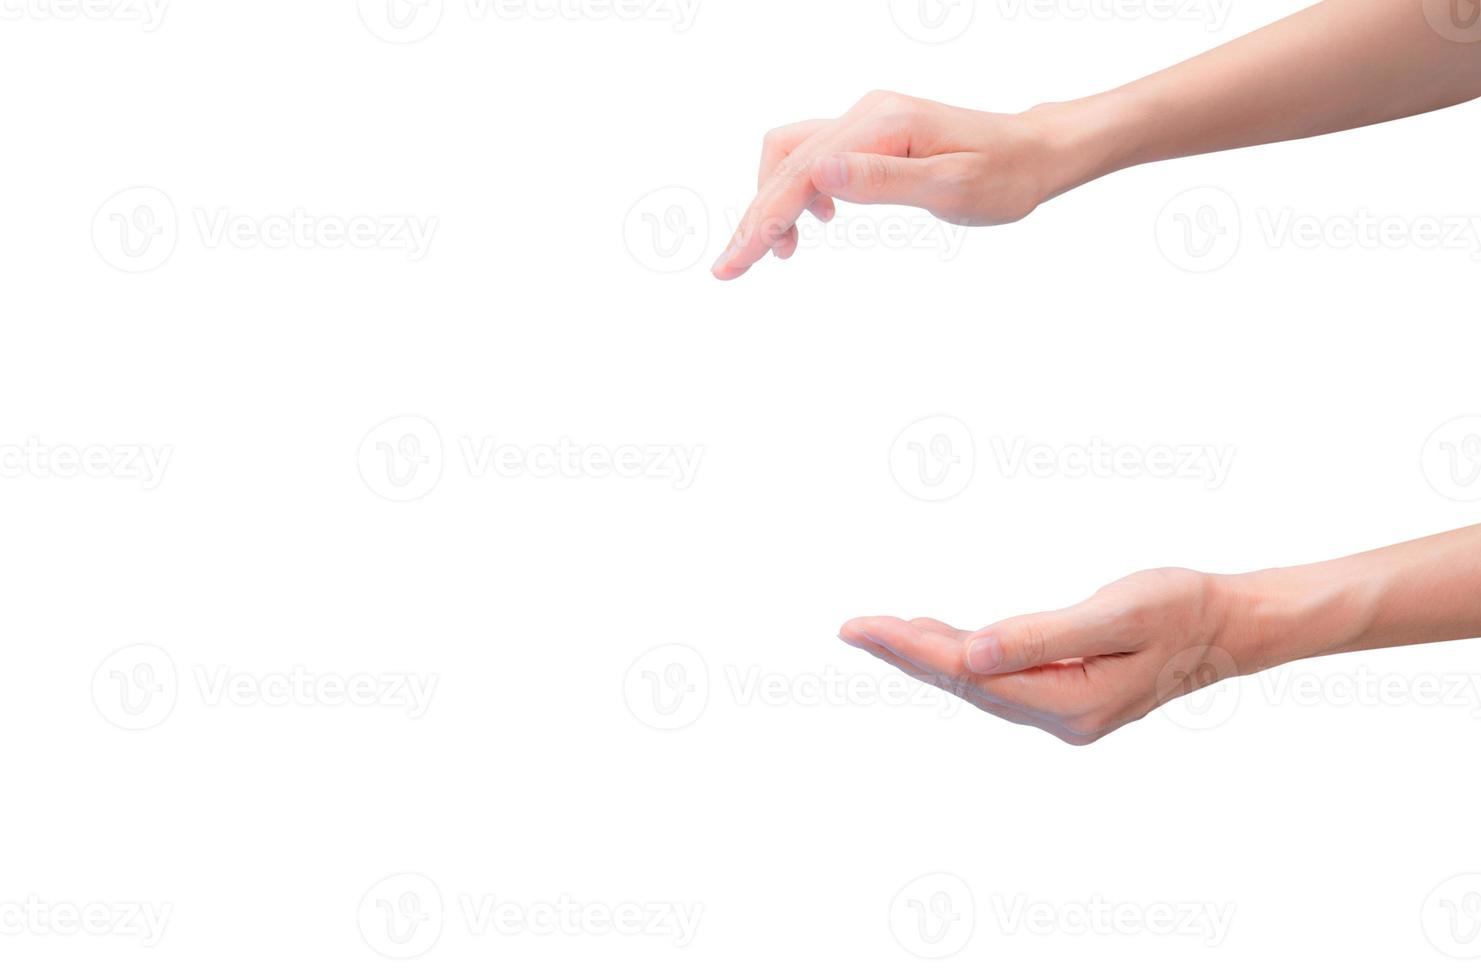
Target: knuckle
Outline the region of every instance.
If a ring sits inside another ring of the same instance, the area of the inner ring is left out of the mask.
[[[876,156],[865,157],[865,164],[863,168],[863,177],[867,187],[876,191],[884,190],[891,184],[893,177],[893,166],[887,159]]]
[[[878,113],[894,113],[910,111],[915,105],[917,100],[903,94],[891,90],[877,89],[869,92],[859,103],[859,107]]]
[[[773,179],[784,181],[791,181],[810,170],[810,162],[798,159],[798,155],[794,153],[778,161],[774,167],[771,174]]]
[[[1112,629],[1127,642],[1144,640],[1152,635],[1172,617],[1187,614],[1196,619],[1210,601],[1209,577],[1200,573],[1180,568],[1158,568],[1138,572],[1103,588],[1095,596],[1104,605]]]
[[[762,241],[769,247],[783,238],[792,227],[791,223],[777,217],[766,217],[757,223],[757,233]]]
[[[1096,592],[1093,599],[1104,611],[1112,628],[1135,631],[1149,625],[1155,618],[1160,604],[1158,591],[1145,587],[1145,580],[1139,580],[1135,576],[1105,587]]]
[[[1134,601],[1116,606],[1110,614],[1108,631],[1118,644],[1134,644],[1149,635],[1155,618],[1154,610],[1144,602]]]
[[[1041,625],[1031,622],[1023,625],[1012,643],[1005,652],[1009,659],[1039,663],[1047,656],[1049,644],[1047,633]]]

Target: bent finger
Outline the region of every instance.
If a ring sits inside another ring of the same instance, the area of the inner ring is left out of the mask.
[[[837,120],[813,119],[778,127],[767,134],[764,139],[757,184],[758,193],[766,184],[781,169],[785,161],[807,140]],[[822,222],[829,222],[836,215],[836,206],[832,199],[826,196],[820,196],[809,204],[807,209]]]
[[[1060,661],[1099,657],[1134,651],[1140,639],[1121,610],[1093,599],[1063,610],[1014,617],[976,632],[967,641],[966,664],[972,672],[980,675],[1007,674]]]
[[[862,204],[899,204],[935,211],[948,209],[957,183],[952,176],[965,166],[959,158],[965,154],[948,154],[934,157],[916,158],[874,153],[844,152],[820,157],[811,165],[811,182],[818,191],[839,199]]]
[[[1074,680],[1053,672],[1029,672],[1000,676],[979,676],[966,669],[964,638],[930,631],[891,617],[867,617],[850,621],[844,628],[844,637],[854,636],[883,647],[923,671],[949,679],[954,686],[946,688],[961,695],[964,690],[973,690],[979,696],[997,705],[1035,715],[1053,724],[1073,710]]]
[[[867,652],[918,681],[929,684],[965,701],[978,709],[1013,723],[1038,728],[1062,738],[1056,727],[1037,716],[994,701],[984,696],[971,684],[958,677],[947,677],[927,671],[895,654],[887,648],[857,633],[851,633],[846,626],[839,636],[846,642]]]
[[[780,165],[758,193],[742,219],[726,250],[713,266],[712,272],[719,279],[728,281],[740,277],[790,231],[803,211],[824,195],[813,185],[811,161],[827,153],[844,148],[866,137],[848,130],[827,126],[806,140]]]

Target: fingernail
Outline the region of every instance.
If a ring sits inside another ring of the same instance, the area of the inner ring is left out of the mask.
[[[714,264],[712,268],[712,272],[717,274],[725,270],[730,262],[737,254],[739,250],[739,245],[732,244],[727,249]]]
[[[971,641],[967,653],[967,667],[975,673],[990,673],[998,669],[1003,661],[1003,651],[999,641],[994,635],[987,635]]]
[[[846,186],[848,178],[846,160],[840,156],[833,156],[823,161],[820,168],[819,177],[824,190],[840,189]]]

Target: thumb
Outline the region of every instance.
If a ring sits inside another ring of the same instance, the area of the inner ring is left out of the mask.
[[[824,194],[851,202],[865,204],[901,204],[929,209],[940,199],[940,187],[934,178],[931,158],[911,158],[862,153],[839,153],[819,158],[812,164],[810,176],[815,187]]]
[[[1126,613],[1090,599],[1079,605],[1058,611],[1014,617],[979,631],[966,638],[968,668],[976,674],[1005,674],[1063,660],[1103,656],[1134,651],[1140,639],[1131,628]]]

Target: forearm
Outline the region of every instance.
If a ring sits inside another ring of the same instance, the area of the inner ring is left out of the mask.
[[[1076,101],[1039,106],[1026,114],[1049,145],[1050,172],[1045,197],[1050,197],[1115,170],[1147,162],[1306,137],[1373,124],[1446,107],[1481,96],[1481,43],[1462,43],[1447,39],[1429,25],[1420,0],[1325,0],[1315,6],[1188,61],[1109,92]]]
[[[1294,660],[1343,652],[1437,642],[1481,636],[1481,525],[1336,560],[1305,566],[1220,577],[1229,598],[1229,630],[1221,640],[1229,645],[1246,673]]]

